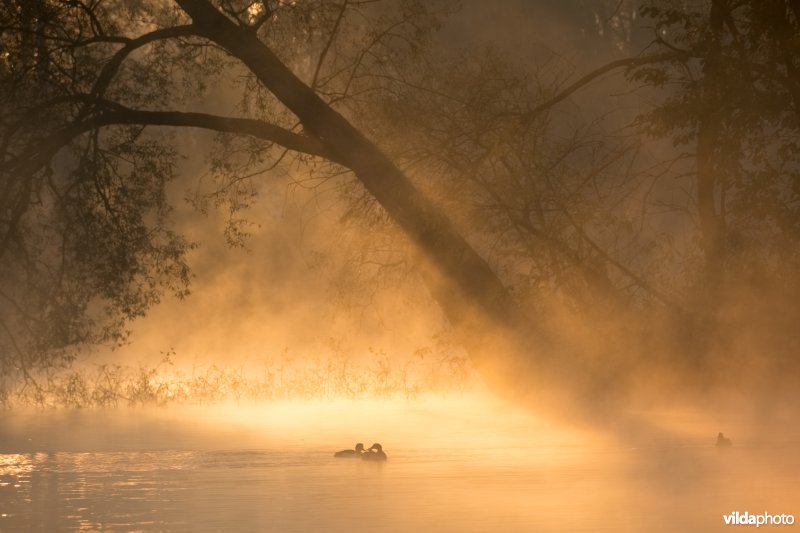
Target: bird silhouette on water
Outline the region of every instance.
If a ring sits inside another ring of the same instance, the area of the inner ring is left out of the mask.
[[[381,444],[375,443],[361,456],[362,460],[369,461],[375,461],[379,462],[387,460],[387,455],[383,450]]]
[[[732,446],[732,442],[730,438],[725,437],[722,432],[719,432],[718,435],[716,443],[717,448],[718,447],[728,447]]]
[[[364,455],[364,447],[363,443],[358,443],[355,445],[355,449],[348,449],[339,451],[334,453],[334,457],[345,458],[356,458],[360,457]]]

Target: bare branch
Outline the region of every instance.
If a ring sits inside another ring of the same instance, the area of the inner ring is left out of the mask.
[[[100,97],[104,93],[119,70],[124,60],[134,51],[146,45],[158,40],[167,39],[184,36],[189,36],[194,34],[194,29],[192,25],[183,25],[156,30],[129,41],[119,50],[114,55],[104,67],[98,76],[90,93],[96,97]]]
[[[524,126],[533,121],[540,114],[560,102],[598,78],[608,73],[620,68],[630,68],[647,64],[658,63],[683,59],[688,56],[678,52],[668,52],[664,53],[646,56],[616,60],[609,63],[592,71],[544,102],[540,104],[530,111],[521,115],[519,119]]]
[[[319,57],[312,80],[310,85],[312,89],[316,88],[320,72],[328,53],[338,33],[340,25],[348,6],[348,0],[344,0],[341,5],[337,18],[331,31],[331,33]]]

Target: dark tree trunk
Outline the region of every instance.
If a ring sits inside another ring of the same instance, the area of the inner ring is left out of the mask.
[[[421,257],[421,272],[430,290],[452,324],[471,339],[467,342],[474,347],[485,344],[485,332],[499,329],[515,335],[522,333],[527,337],[533,325],[518,314],[513,299],[487,263],[456,230],[450,220],[418,191],[404,174],[369,140],[342,116],[321,99],[312,89],[293,74],[253,32],[237,25],[218,11],[206,0],[178,0],[178,4],[190,15],[198,34],[218,44],[244,63],[271,92],[300,119],[306,132],[321,141],[340,163],[352,170],[363,185],[418,247]],[[479,351],[484,352],[488,346],[481,346]]]
[[[707,50],[703,66],[705,111],[699,118],[697,137],[697,194],[698,212],[705,263],[701,280],[704,289],[698,293],[703,295],[702,307],[707,311],[712,311],[718,305],[723,283],[725,256],[725,215],[722,211],[723,199],[719,197],[720,205],[718,209],[718,189],[723,195],[724,179],[720,174],[717,150],[721,139],[723,126],[722,121],[724,103],[724,92],[721,65],[722,58],[720,47],[723,36],[725,18],[728,12],[727,0],[714,0],[711,4],[707,42]]]
[[[417,247],[420,272],[426,284],[459,336],[461,342],[482,374],[497,391],[527,403],[556,405],[559,412],[585,413],[585,408],[616,405],[620,392],[627,389],[625,380],[630,370],[614,362],[591,357],[568,347],[570,343],[551,334],[541,317],[531,317],[520,312],[512,297],[487,263],[456,230],[452,222],[413,186],[409,180],[377,147],[290,71],[250,29],[237,25],[218,11],[206,0],[176,0],[191,18],[198,34],[216,43],[242,62],[279,100],[299,118],[306,132],[324,145],[336,161],[350,169]]]

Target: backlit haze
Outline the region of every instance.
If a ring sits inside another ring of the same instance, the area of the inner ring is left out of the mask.
[[[182,301],[166,296],[143,317],[130,323],[130,341],[120,348],[92,347],[73,367],[88,392],[67,404],[90,405],[93,391],[112,381],[129,387],[144,375],[157,391],[141,387],[128,403],[183,403],[299,397],[330,400],[406,399],[429,393],[468,395],[488,388],[503,395],[502,377],[491,368],[478,368],[414,266],[417,250],[375,205],[362,209],[351,182],[313,172],[304,164],[279,165],[256,180],[242,182],[235,213],[231,198],[203,198],[215,189],[212,170],[222,153],[214,145],[214,133],[184,128],[175,135],[181,157],[177,179],[167,186],[176,230],[198,246],[186,256],[193,273],[190,295]],[[543,291],[520,288],[520,300],[555,339],[555,349],[542,357],[570,362],[555,373],[610,375],[624,367],[624,376],[602,385],[623,391],[610,412],[595,401],[603,391],[573,394],[569,385],[530,375],[530,393],[518,398],[538,415],[559,420],[576,414],[558,402],[571,396],[578,398],[578,420],[590,420],[609,430],[621,415],[620,428],[665,426],[647,415],[648,410],[707,409],[713,418],[738,415],[752,424],[768,414],[790,415],[796,398],[791,386],[799,367],[790,357],[797,340],[782,336],[799,312],[784,295],[762,291],[758,282],[730,290],[733,297],[722,303],[719,324],[699,373],[692,359],[673,356],[685,344],[702,351],[691,338],[676,339],[673,324],[657,313],[640,312],[635,304],[623,311],[606,301],[576,310],[574,302],[540,281]],[[558,80],[570,80],[606,62],[631,54],[650,40],[650,30],[640,25],[629,1],[592,22],[582,10],[549,2],[508,1],[494,5],[470,0],[445,20],[432,39],[432,49],[443,56],[487,50],[521,73],[537,68]],[[596,241],[616,248],[619,260],[656,277],[648,282],[680,305],[691,304],[692,287],[680,277],[697,259],[697,228],[673,206],[686,194],[680,158],[670,167],[642,170],[676,150],[666,143],[649,139],[622,172],[642,171],[642,184],[625,185],[623,196],[603,207],[641,227],[629,229],[646,243],[597,231]],[[608,74],[572,95],[555,116],[562,122],[552,135],[569,137],[569,127],[585,128],[589,147],[598,137],[614,138],[663,91],[633,88],[621,75]],[[424,184],[425,168],[419,184],[466,233],[468,241],[498,269],[500,277],[511,281],[528,275],[525,261],[514,263],[513,246],[500,252],[502,236],[470,229],[480,212],[450,204],[446,185]],[[233,70],[230,78],[210,88],[200,101],[187,101],[188,108],[235,116],[242,88]],[[408,133],[406,123],[392,121],[374,134]],[[592,150],[574,156],[573,166],[591,161]],[[777,357],[779,371],[759,353]],[[704,428],[711,439],[720,428],[718,424]],[[375,140],[393,151],[392,138]],[[648,175],[663,171],[666,178],[649,180]],[[485,320],[487,339],[494,328]]]
[[[0,381],[4,416],[0,429],[0,527],[131,530],[214,529],[297,531],[717,531],[731,511],[800,514],[797,481],[800,471],[800,362],[798,252],[798,172],[791,118],[745,94],[725,119],[707,117],[698,106],[713,88],[723,95],[728,79],[696,56],[613,68],[564,95],[563,90],[602,65],[693,42],[666,23],[654,29],[632,0],[615,2],[501,1],[466,0],[420,22],[419,41],[366,51],[364,80],[353,74],[354,97],[335,99],[345,65],[372,24],[398,14],[366,1],[347,27],[355,37],[327,43],[317,35],[279,37],[276,55],[327,101],[396,164],[450,233],[402,222],[356,171],[253,139],[184,127],[143,129],[142,139],[173,144],[177,177],[166,185],[171,228],[193,244],[185,255],[192,279],[185,299],[164,291],[157,303],[128,323],[125,342],[84,346],[74,361],[15,368],[25,379]],[[241,62],[223,60],[202,95],[176,97],[186,111],[271,120],[307,141],[330,142],[257,84]],[[488,298],[492,286],[476,267],[462,278],[426,238],[448,249],[441,235],[459,235],[509,298]],[[334,460],[333,451],[380,442],[390,458],[384,466]],[[320,68],[310,56],[290,57],[294,46],[331,56]],[[717,176],[706,204],[698,177],[705,171]],[[75,162],[62,153],[49,170],[57,175]],[[263,8],[254,2],[238,16],[256,19]],[[752,123],[752,138],[736,139],[737,128]],[[703,135],[712,130],[725,142],[703,144]],[[700,89],[686,81],[694,76],[712,80]],[[423,8],[409,1],[409,21]],[[515,303],[512,311],[495,307],[497,300]]]

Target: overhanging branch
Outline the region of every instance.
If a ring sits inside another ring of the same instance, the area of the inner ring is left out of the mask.
[[[672,51],[659,54],[630,58],[619,59],[606,64],[590,72],[552,97],[537,106],[533,109],[521,115],[519,119],[523,125],[529,124],[541,113],[557,104],[598,78],[608,73],[620,68],[628,68],[686,58],[686,54],[682,54],[678,52]]]
[[[246,135],[277,144],[293,151],[327,159],[335,163],[344,164],[333,153],[317,140],[285,129],[270,123],[255,119],[228,117],[200,113],[173,111],[152,111],[132,109],[107,100],[91,99],[107,110],[65,127],[37,143],[27,152],[18,156],[9,162],[6,168],[16,173],[30,174],[45,165],[55,153],[77,137],[85,133],[99,128],[116,125],[166,126],[183,127],[192,127],[227,133]],[[89,100],[91,97],[81,96],[78,98]]]
[[[97,127],[122,124],[160,126],[192,127],[233,134],[246,135],[277,144],[290,150],[327,159],[335,163],[344,164],[328,149],[316,139],[295,133],[275,125],[256,119],[226,117],[202,113],[171,111],[154,111],[136,110],[115,104],[112,110],[101,114],[90,121]]]

